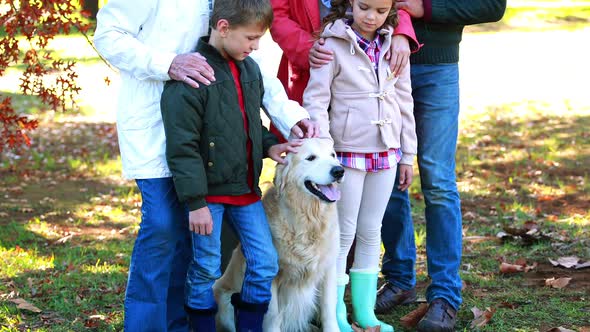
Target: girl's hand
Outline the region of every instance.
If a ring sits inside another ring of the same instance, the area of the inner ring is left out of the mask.
[[[409,59],[411,51],[408,38],[404,35],[393,35],[391,46],[389,51],[386,55],[386,60],[389,60],[389,65],[392,73],[397,77],[409,63]]]
[[[208,235],[212,233],[213,227],[213,223],[211,214],[207,206],[206,206],[199,209],[195,210],[189,212],[189,227],[190,231],[194,232],[201,235]]]
[[[268,151],[268,156],[273,160],[281,164],[286,164],[286,160],[281,156],[284,153],[297,153],[297,148],[303,144],[303,140],[297,139],[281,144],[277,144],[270,147]]]
[[[329,48],[324,47],[325,41],[324,37],[316,40],[313,45],[309,52],[309,62],[311,68],[318,68],[328,63],[333,60],[333,54],[332,50],[328,49]]]
[[[318,137],[320,129],[318,123],[309,119],[302,119],[293,126],[291,130],[292,134],[299,138],[309,138]]]
[[[410,165],[401,164],[397,167],[399,167],[399,184],[398,188],[400,191],[404,191],[408,189],[411,184],[413,180],[413,167]]]

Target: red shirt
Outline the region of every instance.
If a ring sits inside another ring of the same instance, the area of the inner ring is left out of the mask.
[[[261,199],[252,189],[253,185],[253,162],[251,153],[252,145],[250,138],[247,141],[248,169],[248,184],[251,190],[249,193],[237,196],[222,195],[216,196],[210,195],[206,196],[206,201],[209,203],[216,203],[243,206],[251,204]],[[240,76],[239,70],[235,62],[230,60],[228,62],[234,81],[236,87],[240,109],[243,119],[245,132],[248,133],[248,127],[247,116],[245,110],[242,88],[241,83],[239,78]]]

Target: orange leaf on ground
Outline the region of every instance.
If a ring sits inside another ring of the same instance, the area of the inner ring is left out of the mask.
[[[407,328],[414,328],[426,313],[428,309],[428,305],[425,303],[423,303],[418,306],[419,307],[406,315],[400,318],[400,321],[401,325]]]
[[[15,299],[11,299],[10,301],[16,304],[17,304],[17,308],[26,310],[38,313],[42,312],[42,310],[36,307],[25,300],[21,298],[17,298]]]
[[[483,311],[476,307],[474,307],[470,310],[474,313],[474,318],[471,323],[470,326],[472,329],[478,327],[482,327],[486,325],[491,319],[496,311],[496,309],[494,308],[489,308],[489,307],[484,311]]]
[[[503,262],[502,262],[500,266],[500,273],[506,274],[513,273],[522,272],[524,271],[524,267],[521,265],[511,264]]]
[[[511,303],[503,301],[499,306],[501,308],[503,308],[514,309],[518,307],[518,304]]]
[[[560,289],[566,287],[572,279],[573,278],[563,277],[561,278],[556,279],[554,278],[550,278],[545,280],[545,285],[554,288]]]

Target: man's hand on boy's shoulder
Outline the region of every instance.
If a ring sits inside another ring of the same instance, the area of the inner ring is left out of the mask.
[[[286,160],[282,157],[283,153],[297,153],[297,148],[303,144],[303,140],[299,139],[295,139],[281,144],[277,144],[270,147],[268,151],[268,156],[273,160],[281,164],[286,164]]]
[[[211,214],[207,206],[189,212],[189,230],[198,234],[203,235],[208,235],[212,233],[213,227],[213,223]]]
[[[215,80],[214,72],[211,66],[207,63],[206,58],[196,51],[195,53],[180,54],[175,57],[172,62],[168,71],[168,74],[171,79],[184,82],[194,88],[198,88],[199,86],[198,82],[208,85]]]

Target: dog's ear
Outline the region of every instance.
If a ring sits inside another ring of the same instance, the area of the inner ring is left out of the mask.
[[[274,184],[276,189],[279,194],[283,192],[287,182],[286,177],[288,173],[290,163],[289,162],[286,164],[277,164],[276,168],[275,169],[275,173]]]

